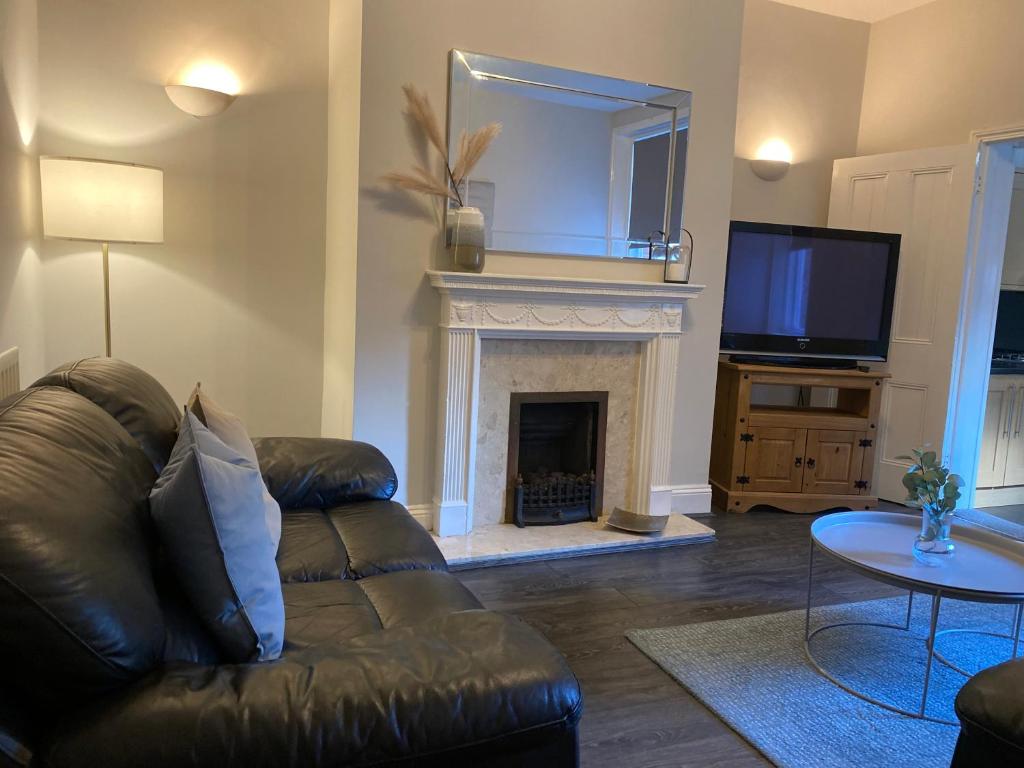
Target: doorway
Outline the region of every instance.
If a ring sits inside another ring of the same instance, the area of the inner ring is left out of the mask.
[[[900,271],[887,368],[891,376],[885,388],[880,419],[879,461],[873,482],[878,497],[900,503],[906,498],[901,479],[910,464],[901,457],[914,447],[928,445],[965,480],[960,507],[975,507],[998,304],[1016,167],[1024,165],[1024,126],[1010,129],[974,133],[967,144],[836,160],[829,211],[829,227],[902,233]],[[1024,438],[1024,412],[1021,433]]]
[[[978,508],[1009,521],[1024,524],[1024,326],[1024,127],[1014,129],[976,133],[971,136],[978,149],[978,178],[974,197],[950,395],[944,455],[965,480],[960,507]]]

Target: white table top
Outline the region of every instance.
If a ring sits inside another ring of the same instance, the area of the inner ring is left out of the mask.
[[[991,602],[1024,602],[1024,544],[983,528],[954,520],[951,533],[956,552],[940,566],[928,566],[917,561],[913,554],[913,544],[921,526],[920,515],[883,512],[843,512],[824,516],[812,523],[811,534],[815,542],[831,554],[875,579],[917,591],[934,594],[941,591],[944,596]]]

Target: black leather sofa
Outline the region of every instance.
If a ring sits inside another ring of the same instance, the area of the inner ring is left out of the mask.
[[[577,726],[583,702],[577,680],[559,653],[538,633],[514,618],[488,611],[452,576],[432,539],[393,497],[397,484],[392,465],[368,444],[330,439],[271,438],[254,441],[268,487],[283,509],[283,532],[278,558],[286,609],[286,646],[281,660],[257,664],[221,664],[215,645],[196,620],[165,565],[148,512],[147,495],[175,440],[180,411],[163,387],[145,372],[117,360],[96,358],[65,365],[0,405],[0,765],[30,765],[56,768],[140,766],[147,768],[194,766],[578,766]]]
[[[961,730],[952,762],[952,768],[989,768],[997,766],[1024,766],[1024,659],[1016,659],[982,671],[968,681],[956,696],[955,709],[961,724]]]

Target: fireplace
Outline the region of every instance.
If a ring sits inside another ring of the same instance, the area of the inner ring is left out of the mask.
[[[510,397],[508,462],[507,477],[508,520],[518,526],[563,524],[598,519],[602,510],[602,497],[608,400],[608,391],[589,392],[546,392],[512,393]]]

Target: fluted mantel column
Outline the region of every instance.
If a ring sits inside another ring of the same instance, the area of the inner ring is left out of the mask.
[[[433,513],[433,530],[440,536],[464,534],[472,530],[472,480],[475,463],[477,385],[479,378],[479,337],[475,330],[444,328],[442,332],[439,395],[441,399],[439,412],[438,439],[439,462]]]

